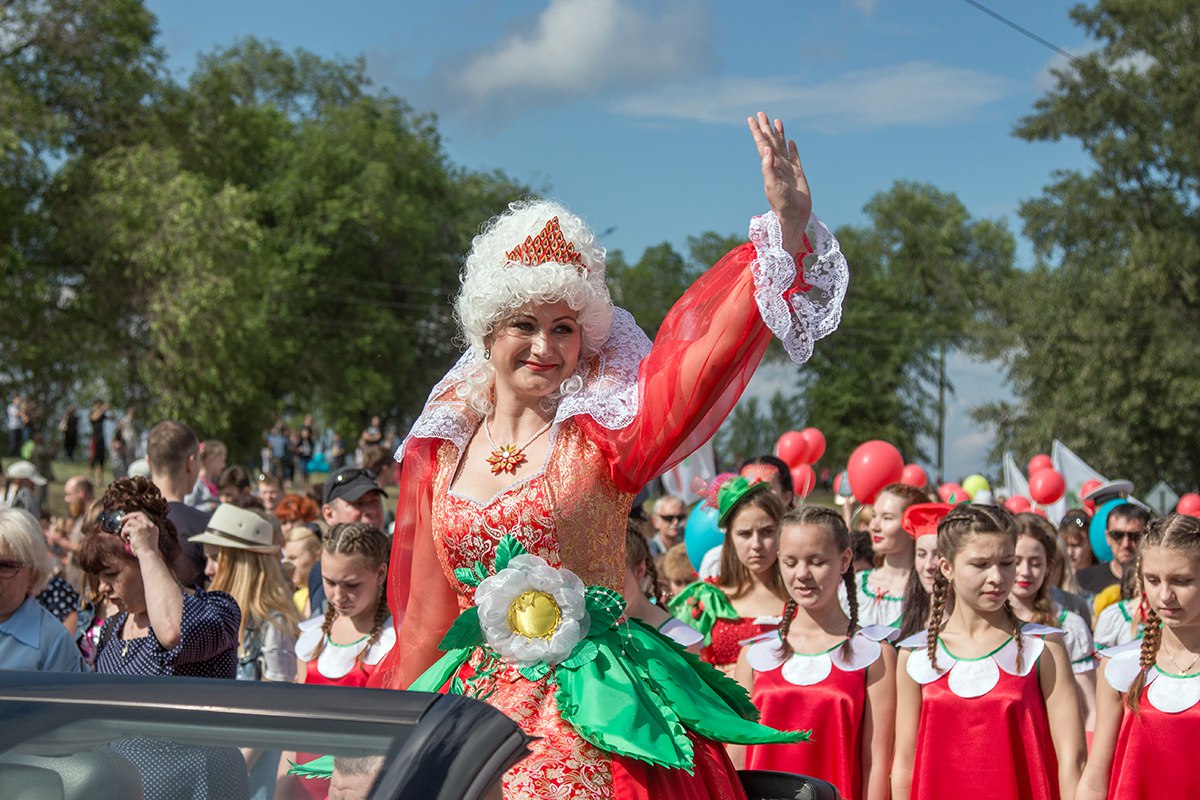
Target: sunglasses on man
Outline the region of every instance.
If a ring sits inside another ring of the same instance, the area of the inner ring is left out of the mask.
[[[1141,531],[1107,530],[1107,536],[1112,538],[1115,542],[1120,543],[1128,539],[1131,544],[1137,544],[1143,534]]]
[[[685,522],[687,518],[687,514],[672,515],[660,514],[658,517],[669,524],[681,524]]]

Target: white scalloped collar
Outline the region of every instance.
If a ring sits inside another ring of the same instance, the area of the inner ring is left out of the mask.
[[[1164,671],[1156,665],[1147,674],[1145,683],[1146,689],[1146,700],[1157,710],[1170,714],[1180,713],[1190,709],[1200,702],[1200,673],[1184,676],[1177,675]],[[1105,671],[1105,678],[1111,687],[1124,694],[1141,671],[1140,660],[1142,639],[1137,639],[1132,642],[1105,650],[1101,654],[1108,662]]]
[[[885,626],[869,626],[856,633],[850,640],[849,654],[844,653],[841,642],[820,653],[806,654],[794,653],[784,660],[779,651],[780,637],[777,631],[757,638],[747,651],[747,662],[756,672],[766,672],[782,667],[781,676],[790,683],[800,686],[814,685],[824,680],[831,672],[834,666],[845,672],[854,672],[866,669],[878,660],[882,651],[880,642],[894,638],[898,630]]]
[[[1001,671],[1014,676],[1024,677],[1032,670],[1044,648],[1043,635],[1061,632],[1048,626],[1027,623],[1022,628],[1022,639],[1020,651],[1016,638],[1012,637],[991,653],[975,659],[956,658],[947,650],[939,637],[937,647],[937,670],[931,663],[925,646],[927,633],[920,633],[901,642],[900,647],[913,648],[905,670],[913,680],[922,685],[933,683],[948,674],[948,687],[955,695],[967,699],[984,696],[998,684]],[[1020,669],[1016,668],[1018,651],[1021,655]]]
[[[317,671],[327,679],[336,680],[344,677],[354,669],[358,656],[366,647],[367,636],[348,646],[326,642],[317,659]],[[296,641],[295,650],[297,657],[305,661],[311,661],[317,646],[323,639],[323,617],[318,616],[300,623],[300,635]],[[366,652],[362,662],[368,665],[376,665],[392,648],[396,642],[395,626],[390,615],[385,621],[378,639]]]

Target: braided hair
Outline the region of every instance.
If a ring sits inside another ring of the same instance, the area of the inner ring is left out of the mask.
[[[1006,536],[1015,544],[1017,536],[1016,526],[1011,514],[1002,508],[996,506],[977,504],[961,504],[952,509],[938,525],[938,553],[940,559],[950,562],[957,556],[969,535],[994,534]],[[928,630],[927,647],[929,661],[936,671],[937,667],[936,655],[938,638],[945,623],[945,611],[953,586],[939,569],[935,574]],[[1023,642],[1020,634],[1021,623],[1006,598],[1004,606],[1004,612],[1013,629],[1013,635],[1017,643],[1017,669],[1021,670],[1023,651]]]
[[[383,565],[387,565],[390,553],[391,542],[385,533],[376,527],[363,523],[336,523],[325,536],[322,542],[322,551],[331,555],[360,556],[371,570]],[[360,664],[370,647],[378,641],[389,613],[385,597],[386,579],[381,582],[375,609],[373,626],[367,638],[366,645],[360,652],[355,663]],[[313,655],[314,659],[318,656],[329,639],[333,624],[339,615],[332,603],[327,603],[322,626],[322,636]]]
[[[812,526],[823,529],[831,539],[836,549],[841,552],[852,548],[850,532],[840,514],[832,509],[818,506],[804,506],[786,513],[781,521],[781,530],[791,526]],[[849,605],[849,622],[846,641],[842,645],[842,654],[848,657],[850,653],[850,640],[858,629],[858,599],[854,584],[853,558],[842,575]],[[789,657],[794,652],[788,640],[790,627],[798,611],[798,603],[789,595],[784,610],[780,626],[780,650],[783,657]]]
[[[1139,593],[1144,592],[1143,559],[1145,551],[1154,546],[1183,552],[1195,558],[1200,558],[1200,518],[1174,513],[1166,517],[1154,520],[1149,524],[1141,540],[1135,564]],[[1135,714],[1139,712],[1140,696],[1150,669],[1155,666],[1162,639],[1162,621],[1153,606],[1149,606],[1147,617],[1144,625],[1139,663],[1141,669],[1125,694],[1125,704]]]

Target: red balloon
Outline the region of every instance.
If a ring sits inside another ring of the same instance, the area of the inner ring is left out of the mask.
[[[816,479],[815,471],[811,465],[807,464],[802,464],[792,467],[790,471],[793,483],[793,489],[796,494],[801,497],[805,497],[811,492],[815,485]]]
[[[1005,503],[1005,508],[1013,514],[1027,512],[1032,509],[1032,503],[1027,497],[1016,495],[1007,499]]]
[[[1187,493],[1181,497],[1176,507],[1176,512],[1185,515],[1200,517],[1200,494],[1192,493]]]
[[[914,487],[923,488],[928,485],[928,478],[926,472],[919,465],[913,464],[908,464],[903,469],[900,482]]]
[[[970,497],[963,487],[957,483],[943,483],[938,489],[938,493],[941,500],[946,503],[958,504],[969,500]]]
[[[1066,485],[1063,476],[1052,468],[1050,469],[1043,469],[1031,475],[1029,482],[1029,493],[1031,498],[1039,504],[1048,505],[1057,501],[1065,495]]]
[[[1081,499],[1097,488],[1102,485],[1101,481],[1094,479],[1089,479],[1082,484],[1080,488],[1079,493]]]
[[[1043,454],[1039,454],[1030,459],[1028,466],[1028,473],[1031,478],[1036,473],[1045,469],[1053,469],[1053,462],[1050,456]]]
[[[853,452],[847,464],[847,472],[849,481],[856,500],[861,503],[873,503],[879,491],[886,486],[899,481],[904,470],[904,460],[898,449],[888,442],[877,440],[872,440],[859,445]]]
[[[776,453],[778,457],[791,467],[803,464],[809,463],[809,444],[800,431],[788,431],[777,440]]]
[[[824,454],[826,449],[826,441],[825,437],[821,431],[813,427],[809,427],[801,431],[801,436],[808,446],[807,457],[806,463],[811,464],[816,464]]]

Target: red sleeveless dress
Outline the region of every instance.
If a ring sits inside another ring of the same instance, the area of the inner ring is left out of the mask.
[[[1110,798],[1200,798],[1200,770],[1196,764],[1196,742],[1200,740],[1200,674],[1181,676],[1165,672],[1156,666],[1150,670],[1140,696],[1138,714],[1125,710],[1114,756],[1109,792]],[[1104,677],[1111,686],[1124,694],[1140,670],[1141,639],[1105,652],[1103,657],[1110,658]]]
[[[815,730],[808,743],[752,745],[747,748],[746,768],[799,773],[832,782],[845,800],[859,800],[863,795],[862,731],[866,702],[867,669],[881,657],[881,641],[896,630],[876,626],[854,635],[848,655],[840,644],[822,653],[793,655],[786,659],[780,656],[778,636],[772,636],[750,646],[746,657],[754,672],[753,702],[762,714],[761,722],[774,727],[795,725],[797,720],[810,721]]]
[[[1060,800],[1056,757],[1036,665],[1044,647],[1041,638],[1025,633],[1020,669],[1016,663],[1017,646],[1013,639],[991,654],[978,659],[955,659],[939,642],[937,671],[932,668],[923,646],[925,634],[918,635],[907,667],[909,675],[922,686],[922,701],[910,797],[914,800],[941,800],[963,796],[978,800]]]

